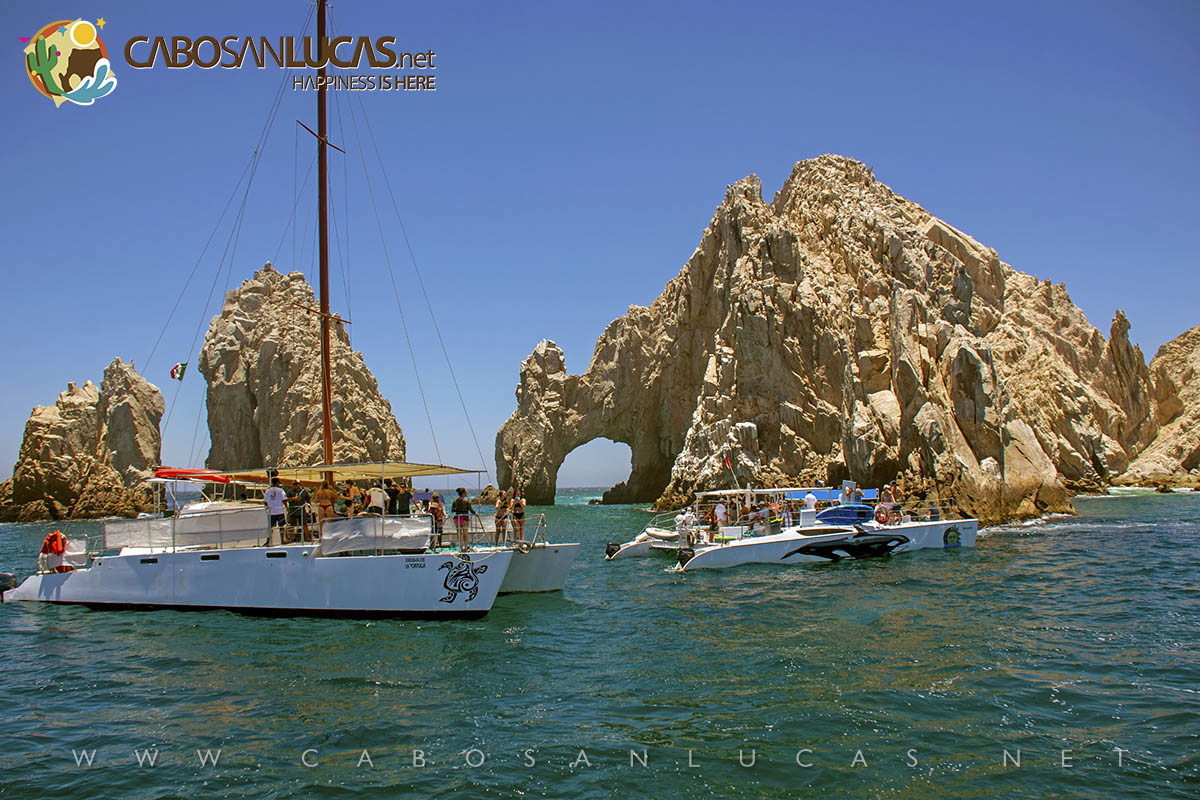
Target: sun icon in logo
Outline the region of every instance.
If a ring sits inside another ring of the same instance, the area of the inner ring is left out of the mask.
[[[58,21],[45,26],[32,37],[25,40],[26,68],[30,81],[38,91],[59,106],[66,102],[82,105],[91,105],[96,100],[109,94],[116,88],[117,80],[112,71],[106,48],[98,32],[97,24],[84,19]],[[97,23],[102,28],[105,21],[101,18]]]

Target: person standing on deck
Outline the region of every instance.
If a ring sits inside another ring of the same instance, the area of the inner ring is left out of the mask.
[[[894,484],[890,483],[885,485],[880,494],[879,505],[885,509],[887,524],[895,524],[899,521],[899,517],[896,503],[898,498]]]
[[[345,516],[350,517],[355,516],[362,502],[362,492],[351,480],[347,480],[345,484],[346,488],[341,498],[346,504],[346,509]]]
[[[454,521],[459,542],[460,552],[466,552],[468,548],[468,537],[469,517],[473,514],[478,518],[478,513],[472,508],[465,488],[460,487],[456,489],[457,496],[452,503],[451,511],[454,515]]]
[[[525,509],[526,505],[519,490],[515,490],[511,506],[509,515],[512,522],[514,538],[519,541],[524,541],[525,537]]]
[[[431,496],[428,506],[428,512],[431,517],[431,524],[433,536],[434,547],[441,546],[444,528],[445,511],[440,498],[439,494],[435,492]]]
[[[495,508],[495,544],[500,544],[507,540],[507,521],[509,510],[509,502],[506,492],[501,491],[496,501]]]
[[[338,494],[331,480],[327,478],[314,495],[314,500],[316,504],[316,513],[318,525],[318,536],[324,521],[335,516],[335,505],[339,498]]]
[[[384,479],[384,490],[387,496],[387,514],[394,515],[398,514],[398,499],[400,492],[399,487],[395,485],[391,478]]]
[[[366,510],[368,514],[383,516],[388,499],[385,490],[379,485],[374,485],[366,492],[367,502],[367,506]]]
[[[396,497],[396,510],[394,513],[401,516],[408,516],[411,512],[411,505],[413,498],[412,489],[406,484],[402,484]]]
[[[269,529],[282,528],[286,523],[286,507],[287,495],[281,487],[280,477],[272,477],[270,486],[263,495],[269,514]]]
[[[714,515],[718,527],[722,527],[726,525],[727,519],[727,514],[726,507],[723,501],[718,499],[717,503],[714,509]]]
[[[288,519],[288,525],[300,528],[303,536],[307,537],[307,524],[308,520],[306,508],[310,499],[309,493],[297,479],[292,485],[287,495]]]

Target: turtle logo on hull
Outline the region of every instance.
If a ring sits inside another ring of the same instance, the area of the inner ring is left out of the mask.
[[[944,547],[949,548],[961,546],[961,535],[957,526],[951,526],[944,530],[943,537]]]
[[[465,554],[456,562],[447,561],[441,564],[439,570],[449,570],[443,584],[450,594],[441,598],[441,602],[451,603],[455,601],[460,593],[467,593],[467,601],[473,601],[477,595],[479,586],[479,580],[478,576],[486,572],[488,568],[486,564],[475,565]]]

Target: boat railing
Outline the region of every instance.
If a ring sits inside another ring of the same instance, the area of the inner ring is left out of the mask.
[[[494,515],[489,514],[469,515],[467,526],[467,541],[468,545],[485,546],[509,544],[517,540],[512,519],[507,520],[503,531],[498,531]],[[524,541],[545,541],[545,515],[525,517]],[[458,533],[452,518],[447,519],[444,525],[440,545],[457,544]]]
[[[471,515],[468,522],[468,544],[488,546],[497,544],[504,545],[520,541],[516,537],[512,519],[507,520],[503,531],[498,532],[494,515],[484,514],[477,516]],[[544,513],[533,516],[526,515],[523,540],[531,543],[546,542],[547,525]],[[457,536],[452,519],[443,533],[443,539],[447,540]]]
[[[971,519],[973,515],[952,499],[932,502],[923,500],[912,502],[903,501],[890,503],[877,502],[873,505],[875,509],[882,505],[889,505],[894,515],[898,515],[901,522],[917,522],[940,521]]]
[[[659,513],[658,512],[651,520],[647,527],[657,528],[667,530],[674,530],[676,527],[676,517],[687,512],[688,507]]]
[[[97,553],[113,552],[128,548],[141,549],[158,552],[173,552],[179,549],[208,548],[219,549],[264,545],[269,534],[265,506],[249,506],[245,508],[201,511],[163,518],[145,518],[104,522],[96,549]]]
[[[546,543],[546,534],[547,528],[544,514],[539,514],[536,519],[536,524],[533,531],[529,537],[529,541]]]

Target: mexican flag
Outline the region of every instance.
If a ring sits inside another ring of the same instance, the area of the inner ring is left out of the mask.
[[[171,378],[182,381],[187,365],[186,363],[176,363],[171,369],[170,374]]]

